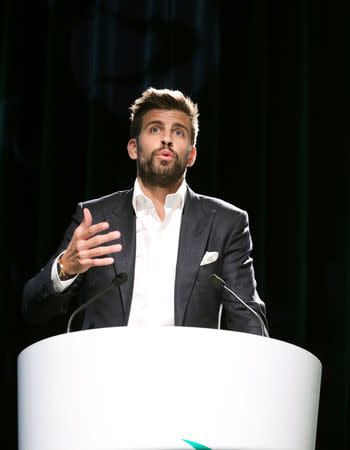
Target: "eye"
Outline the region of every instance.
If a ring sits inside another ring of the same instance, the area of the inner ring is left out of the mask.
[[[150,131],[152,132],[150,133],[158,133],[160,129],[158,128],[160,127],[151,127]]]
[[[178,136],[183,136],[183,131],[181,129],[177,129],[176,131],[175,129],[175,135]]]

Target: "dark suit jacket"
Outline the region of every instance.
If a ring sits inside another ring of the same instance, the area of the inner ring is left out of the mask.
[[[108,287],[117,273],[125,272],[129,275],[127,282],[108,291],[105,295],[82,312],[81,329],[127,325],[133,292],[136,238],[136,219],[132,204],[133,190],[117,192],[108,196],[79,204],[58,251],[44,268],[33,278],[27,282],[24,288],[22,310],[24,315],[28,320],[39,323],[47,321],[60,314],[67,314],[89,298]],[[235,292],[262,317],[266,326],[265,305],[258,296],[251,255],[252,243],[249,230],[247,213],[221,200],[196,194],[188,188],[181,225],[176,273],[174,307],[175,325],[213,328],[217,328],[219,307],[223,302],[222,328],[232,330],[260,334],[261,330],[258,319],[238,301],[225,292],[218,292],[209,284],[208,277],[212,272],[224,279],[228,287]],[[110,266],[90,268],[86,273],[79,275],[75,282],[61,295],[54,292],[51,277],[52,263],[59,253],[67,247],[77,226],[83,221],[83,207],[90,208],[94,223],[106,221],[110,224],[109,231],[118,230],[122,233],[118,242],[122,244],[123,250],[115,255],[115,263]],[[217,261],[204,265],[200,265],[203,257],[207,251],[218,252]]]

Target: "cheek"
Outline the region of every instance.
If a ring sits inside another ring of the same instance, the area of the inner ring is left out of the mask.
[[[143,137],[139,139],[140,147],[143,149],[148,150],[152,150],[159,147],[160,138],[159,135],[146,135],[148,136],[143,136]]]

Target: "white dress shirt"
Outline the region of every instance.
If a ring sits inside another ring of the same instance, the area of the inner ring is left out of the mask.
[[[169,326],[174,325],[174,297],[175,277],[178,249],[179,236],[182,214],[186,193],[186,184],[185,179],[176,193],[167,195],[165,202],[165,218],[162,223],[151,200],[144,195],[136,178],[134,187],[133,200],[133,205],[136,215],[136,253],[134,287],[128,326],[147,326],[160,325]]]
[[[136,216],[136,249],[135,270],[133,294],[128,326],[152,326],[156,325],[169,326],[174,325],[174,297],[175,277],[182,212],[185,200],[187,188],[185,179],[176,193],[167,195],[165,203],[165,218],[163,222],[159,218],[152,201],[144,195],[136,178],[132,201]],[[52,267],[51,276],[55,292],[61,292],[66,289],[72,284],[76,277],[65,281],[59,279],[56,262],[63,253],[57,257]]]

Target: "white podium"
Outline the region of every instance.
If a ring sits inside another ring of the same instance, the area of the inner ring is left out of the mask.
[[[141,328],[119,327],[76,332],[60,335],[40,341],[23,350],[18,357],[18,404],[19,450],[50,450],[179,449],[280,450],[285,449],[314,450],[315,444],[321,377],[321,363],[314,355],[296,346],[278,340],[238,332],[196,328],[174,327]]]

